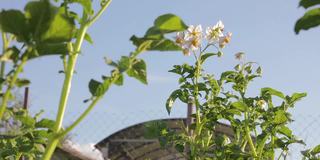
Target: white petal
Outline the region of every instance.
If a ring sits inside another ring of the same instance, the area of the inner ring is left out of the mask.
[[[224,25],[221,20],[219,20],[216,25],[218,27],[221,29],[224,29]]]
[[[198,32],[202,32],[202,26],[201,25],[197,25],[195,31]]]

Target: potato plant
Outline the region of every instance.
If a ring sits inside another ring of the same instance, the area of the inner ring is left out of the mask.
[[[166,103],[166,108],[169,114],[174,104],[177,99],[186,104],[192,103],[196,109],[192,115],[194,121],[190,126],[186,125],[181,126],[184,131],[177,131],[168,129],[162,124],[151,125],[146,128],[159,138],[161,144],[168,147],[174,147],[188,159],[194,160],[213,159],[221,160],[230,159],[285,159],[289,151],[291,144],[297,143],[304,144],[304,142],[293,135],[288,125],[292,120],[289,110],[293,108],[296,102],[306,96],[306,93],[294,93],[290,95],[286,95],[279,91],[269,87],[261,88],[260,95],[252,96],[247,95],[247,90],[250,83],[256,78],[262,76],[262,70],[258,63],[245,61],[245,53],[239,52],[234,56],[240,61],[233,70],[222,72],[219,77],[217,75],[206,73],[203,66],[205,63],[212,62],[211,57],[220,58],[223,54],[222,50],[231,40],[232,34],[229,32],[225,33],[224,24],[220,21],[215,25],[207,28],[204,35],[201,24],[196,26],[191,25],[183,32],[178,32],[175,40],[176,44],[180,46],[183,54],[194,58],[194,65],[186,64],[176,65],[169,71],[180,76],[178,80],[179,87],[171,93]],[[215,132],[217,126],[221,123],[226,123],[233,131],[232,135]],[[158,134],[155,130],[158,126]],[[276,154],[277,150],[281,154]]]
[[[83,101],[88,108],[80,114],[70,126],[63,128],[63,122],[67,105],[68,100],[71,89],[72,80],[78,58],[84,41],[93,42],[87,31],[99,18],[103,14],[110,4],[112,0],[99,0],[100,8],[96,11],[92,8],[94,2],[87,0],[68,0],[51,2],[48,0],[39,0],[37,1],[31,1],[26,4],[23,10],[10,9],[0,11],[0,26],[2,34],[3,46],[3,50],[0,58],[1,62],[0,75],[1,98],[0,111],[0,122],[3,123],[9,119],[14,119],[19,122],[22,130],[27,129],[20,134],[12,136],[9,133],[1,136],[6,138],[0,140],[1,149],[0,154],[1,159],[18,159],[22,157],[37,159],[49,160],[51,157],[60,140],[78,125],[90,112],[103,97],[108,90],[113,85],[123,85],[124,77],[125,74],[136,79],[145,84],[147,84],[146,64],[143,59],[137,57],[145,50],[162,50],[160,51],[180,50],[180,47],[170,40],[164,38],[164,34],[181,31],[186,27],[176,15],[168,14],[159,17],[155,22],[154,26],[148,32],[147,36],[141,39],[134,36],[130,39],[138,47],[127,56],[122,56],[120,60],[116,61],[106,59],[106,64],[113,68],[109,75],[102,75],[101,80],[90,79],[88,86],[91,97]],[[29,116],[27,113],[13,112],[9,104],[13,97],[13,92],[15,89],[29,84],[29,80],[20,77],[20,73],[23,72],[24,67],[30,60],[45,56],[60,56],[63,68],[60,72],[64,74],[59,104],[57,107],[58,112],[55,120],[41,119]],[[77,13],[71,4],[79,4],[82,8],[82,13]],[[21,147],[22,143],[29,145]]]

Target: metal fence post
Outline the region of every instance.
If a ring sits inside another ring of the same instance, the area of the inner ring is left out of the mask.
[[[28,110],[28,101],[29,91],[29,87],[26,87],[25,90],[24,94],[24,98],[23,109]],[[22,156],[20,159],[21,160],[25,160],[25,157]]]

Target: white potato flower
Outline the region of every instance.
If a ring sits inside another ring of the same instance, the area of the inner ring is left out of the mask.
[[[175,40],[176,44],[177,44],[181,47],[183,47],[183,46],[187,40],[184,32],[177,32],[175,39],[177,40]]]
[[[187,56],[188,55],[190,55],[190,43],[184,32],[178,32],[176,35],[175,40],[176,44],[182,48],[183,52],[183,54]]]
[[[187,37],[188,39],[201,38],[202,36],[202,26],[200,25],[195,26],[191,25],[190,25],[187,30]]]
[[[232,34],[233,33],[229,32],[227,34],[219,39],[219,46],[220,48],[224,48],[226,44],[230,43]]]
[[[206,37],[205,35],[206,39],[210,42],[208,43],[214,43],[219,42],[219,39],[224,36],[223,33],[224,27],[224,23],[223,25],[222,21],[218,21],[217,24],[212,27],[207,27],[206,32]]]
[[[257,105],[262,108],[262,109],[266,111],[268,108],[266,101],[262,100],[258,100],[260,101],[257,101]]]
[[[195,51],[199,49],[201,45],[201,39],[197,37],[192,38],[194,39],[189,40],[190,44],[190,49],[193,51]]]
[[[195,51],[199,49],[201,45],[202,32],[202,28],[201,25],[199,25],[195,26],[191,25],[186,32],[178,32],[175,38],[175,42],[182,48],[184,56],[185,55],[190,55],[191,53],[191,51]]]

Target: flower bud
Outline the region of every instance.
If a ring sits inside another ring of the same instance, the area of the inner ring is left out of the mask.
[[[256,73],[260,75],[262,74],[262,68],[260,66],[256,69]]]
[[[234,67],[234,68],[236,71],[240,71],[241,69],[241,65],[239,64]]]
[[[257,103],[257,107],[258,106],[264,110],[267,110],[267,105],[266,101],[262,100],[258,100],[260,101],[257,101],[256,105]]]
[[[244,57],[245,53],[243,52],[239,52],[235,54],[235,58],[238,60],[242,60]]]
[[[245,71],[248,71],[246,72],[250,74],[252,71],[252,67],[253,66],[249,65],[245,67]]]

